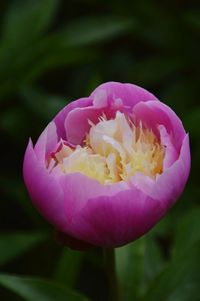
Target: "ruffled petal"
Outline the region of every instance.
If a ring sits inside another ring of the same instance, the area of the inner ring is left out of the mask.
[[[94,123],[95,124],[99,121],[99,117],[103,114],[102,109],[97,109],[91,106],[92,107],[82,108],[76,108],[70,112],[67,116],[65,120],[65,128],[67,139],[67,141],[76,145],[81,144],[86,137],[86,133],[88,133],[91,127],[90,122]]]
[[[182,193],[188,178],[190,170],[191,159],[190,158],[189,136],[187,135],[186,135],[183,141],[179,158],[178,159],[171,167],[165,170],[162,174],[157,176],[156,183],[152,192],[151,191],[151,196],[161,200],[165,205],[169,209],[173,203],[179,198]]]
[[[179,155],[177,151],[172,142],[171,136],[168,134],[164,126],[163,125],[159,125],[161,126],[158,126],[160,137],[161,144],[165,147],[165,155],[163,163],[163,171],[165,171],[165,169],[170,167],[178,158]]]
[[[70,103],[66,106],[58,113],[54,119],[55,125],[56,123],[58,137],[63,139],[66,140],[66,139],[65,120],[68,114],[73,110],[77,108],[84,108],[92,105],[92,99],[90,98],[81,98],[77,100]]]
[[[77,108],[81,108],[86,107],[92,104],[92,100],[88,98],[82,98],[80,99],[72,102],[62,109],[55,117],[52,122],[49,123],[40,136],[34,148],[34,150],[39,161],[45,163],[46,158],[46,154],[52,152],[56,145],[60,140],[61,138],[65,140],[66,140],[66,131],[64,126],[65,120],[68,114],[72,111]],[[71,131],[72,129],[71,124],[69,127]]]
[[[89,131],[90,127],[89,120],[95,124],[99,121],[99,119],[103,114],[109,119],[114,117],[117,110],[123,112],[131,113],[133,106],[140,101],[157,100],[155,96],[144,89],[132,84],[125,84],[114,82],[110,82],[105,84],[101,85],[90,95],[89,99],[92,99],[93,101],[92,105],[87,107],[76,107],[70,111],[66,118],[65,123],[65,130],[67,134],[67,138],[69,142],[76,144],[81,144],[86,135]]]
[[[157,100],[157,99],[153,94],[142,88],[138,86],[132,84],[115,82],[108,82],[99,86],[94,90],[90,96],[90,97],[94,99],[95,106],[101,108],[99,107],[104,107],[109,105],[113,103],[116,107],[120,107],[120,104],[124,106],[125,107],[132,108],[139,102],[143,102],[151,100]]]
[[[190,136],[186,135],[183,141],[180,154],[178,159],[168,168],[161,174],[157,176],[156,180],[151,179],[139,173],[132,177],[132,182],[134,186],[136,186],[146,194],[155,199],[162,201],[163,205],[168,210],[180,196],[182,194],[183,190],[188,178],[190,169],[190,156],[189,137]]]

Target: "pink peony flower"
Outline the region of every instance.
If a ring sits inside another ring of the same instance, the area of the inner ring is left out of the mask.
[[[106,247],[115,247],[123,245],[138,238],[152,228],[161,219],[180,196],[188,178],[190,167],[190,158],[189,139],[180,120],[172,110],[147,91],[135,85],[110,82],[101,85],[88,97],[74,101],[61,110],[42,133],[34,147],[30,139],[26,150],[23,169],[25,182],[33,203],[44,217],[58,230],[70,237],[83,241],[88,244]]]

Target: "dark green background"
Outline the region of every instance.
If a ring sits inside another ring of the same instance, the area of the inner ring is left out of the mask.
[[[39,215],[33,207],[27,194],[22,179],[22,168],[23,156],[29,136],[35,141],[46,125],[57,112],[70,101],[89,94],[98,84],[109,80],[133,83],[143,86],[172,108],[181,118],[186,129],[190,135],[192,158],[192,167],[190,179],[182,197],[166,217],[147,235],[136,242],[117,250],[117,265],[124,301],[200,301],[199,287],[200,283],[200,175],[200,108],[199,92],[200,16],[197,5],[198,1],[175,0],[171,1],[140,0],[136,1],[98,0],[26,0],[16,1],[0,0],[0,114],[1,167],[0,180],[1,189],[0,222],[0,300],[5,301],[25,300],[36,301],[86,300],[107,301],[107,291],[102,262],[101,250],[93,250],[83,253],[73,252],[56,244],[53,239],[52,229]]]

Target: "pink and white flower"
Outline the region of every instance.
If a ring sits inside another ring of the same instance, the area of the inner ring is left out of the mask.
[[[44,217],[58,230],[69,236],[93,245],[108,247],[115,247],[123,245],[138,238],[152,228],[167,212],[181,194],[188,178],[190,167],[190,158],[189,139],[180,120],[174,112],[150,93],[142,88],[131,84],[125,84],[114,82],[108,82],[100,86],[88,97],[73,101],[59,112],[42,133],[34,147],[30,139],[26,150],[23,169],[25,182],[33,203]]]

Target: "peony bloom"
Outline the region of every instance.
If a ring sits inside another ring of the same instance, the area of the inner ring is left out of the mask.
[[[189,139],[180,120],[172,110],[147,91],[135,85],[111,82],[100,85],[89,97],[74,101],[61,110],[55,118],[48,125],[39,138],[35,146],[30,141],[26,150],[23,169],[25,182],[33,203],[44,217],[58,230],[70,237],[83,241],[90,244],[105,247],[115,247],[123,245],[138,238],[149,230],[160,220],[179,197],[182,192],[188,177],[190,168],[190,158]]]

